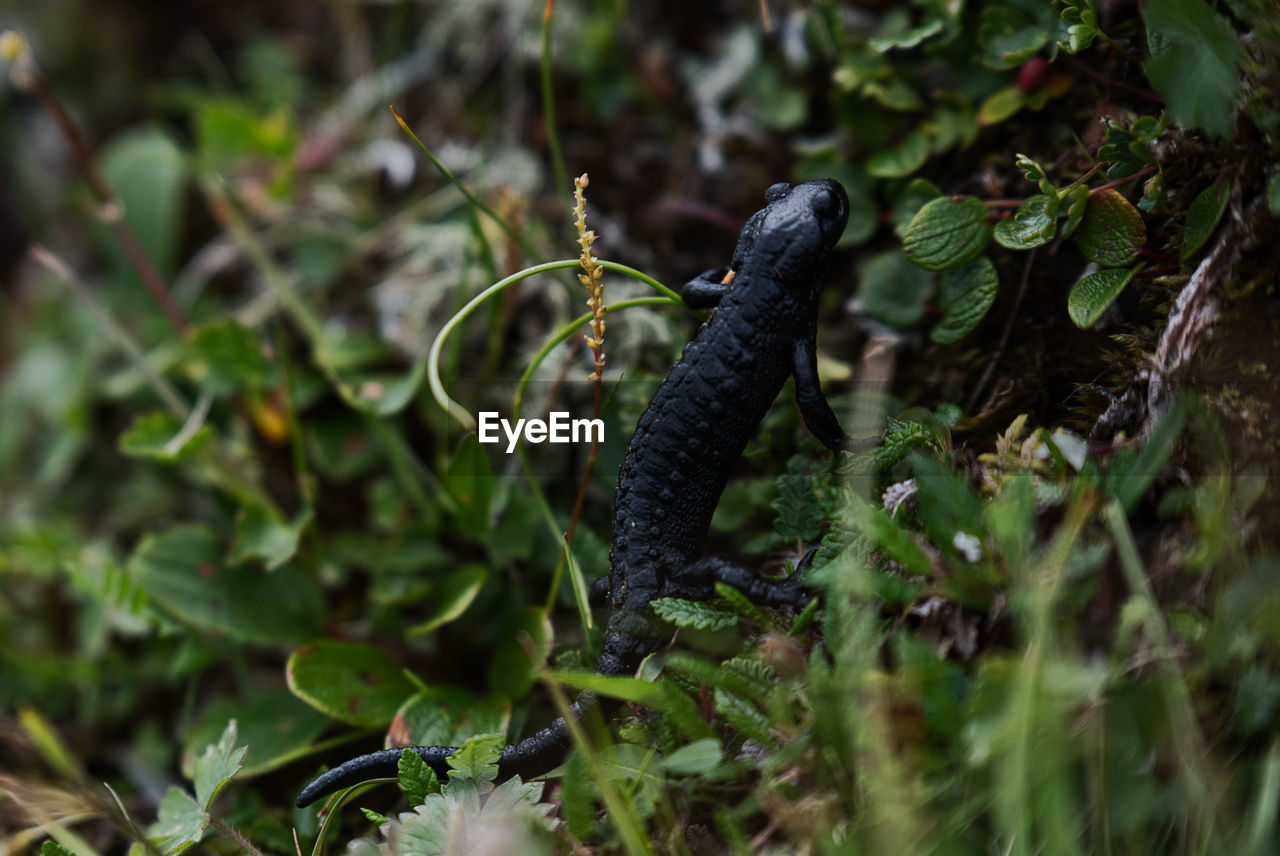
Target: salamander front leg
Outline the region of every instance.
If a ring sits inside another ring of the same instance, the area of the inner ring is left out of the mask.
[[[733,278],[731,268],[723,267],[706,271],[688,282],[683,286],[681,294],[683,300],[690,308],[714,308],[729,290]]]
[[[699,581],[693,585],[705,589],[701,595],[680,586],[681,590],[670,592],[674,596],[695,599],[704,599],[710,595],[710,590],[715,582],[726,583],[741,592],[755,604],[771,607],[790,607],[801,608],[815,596],[794,576],[779,580],[765,578],[757,572],[719,557],[705,557],[688,566],[680,576],[684,579]]]
[[[816,344],[813,337],[807,337],[794,342],[793,369],[797,404],[806,425],[812,434],[830,450],[850,450],[862,445],[845,434],[820,387],[816,361]]]

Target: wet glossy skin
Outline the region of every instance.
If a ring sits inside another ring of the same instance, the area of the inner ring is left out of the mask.
[[[683,297],[692,306],[716,308],[653,396],[628,446],[619,474],[607,591],[611,615],[596,670],[602,674],[629,675],[670,637],[670,629],[655,618],[649,605],[656,598],[671,596],[694,600],[710,599],[717,580],[737,587],[756,603],[801,606],[810,596],[796,580],[771,581],[718,558],[697,558],[729,473],[789,376],[795,378],[796,401],[810,431],[830,449],[844,448],[848,441],[818,386],[815,343],[818,294],[826,276],[830,254],[849,217],[847,195],[837,182],[821,179],[796,186],[774,185],[766,194],[766,206],[750,218],[740,235],[729,267],[705,273],[685,285]],[[500,777],[541,775],[559,763],[571,742],[563,719],[502,751]],[[369,778],[395,777],[401,748],[356,757],[314,780],[299,795],[298,806]],[[443,778],[454,747],[412,747]],[[591,704],[610,709],[614,705],[584,693],[574,705],[576,712]]]

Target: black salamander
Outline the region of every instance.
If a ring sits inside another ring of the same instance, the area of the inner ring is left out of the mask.
[[[688,305],[716,309],[656,391],[625,452],[616,493],[608,593],[611,615],[596,669],[603,675],[629,675],[671,636],[648,605],[659,597],[709,600],[716,581],[728,583],[762,606],[802,606],[811,596],[796,579],[769,580],[720,558],[697,558],[729,473],[789,376],[794,377],[797,402],[808,429],[829,449],[846,448],[849,442],[819,387],[816,365],[816,322],[818,295],[826,277],[830,254],[849,217],[847,195],[836,180],[817,180],[797,185],[775,184],[765,193],[766,207],[754,214],[742,229],[729,268],[706,272],[685,285],[682,296]],[[571,742],[564,720],[502,750],[499,777],[542,775],[561,761]],[[297,797],[300,808],[326,794],[371,778],[395,777],[402,748],[393,748],[356,757],[316,778]],[[412,747],[442,778],[448,775],[447,759],[454,747]],[[584,692],[573,706],[576,714],[597,705],[608,715],[617,705]]]

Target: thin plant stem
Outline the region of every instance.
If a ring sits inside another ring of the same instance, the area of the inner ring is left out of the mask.
[[[129,262],[137,273],[150,296],[176,330],[182,331],[189,325],[186,317],[170,293],[167,284],[139,242],[126,217],[123,206],[110,184],[100,170],[86,141],[65,107],[34,62],[28,58],[20,79],[21,88],[31,91],[49,112],[63,137],[71,148],[74,158],[100,208],[100,216],[110,229]]]
[[[314,351],[319,351],[323,341],[323,324],[302,299],[295,288],[293,279],[276,265],[265,248],[249,228],[224,189],[220,177],[210,174],[201,177],[200,184],[211,212],[262,275],[265,282],[280,305],[302,332]]]
[[[556,185],[555,190],[557,194],[568,187],[567,173],[559,140],[552,83],[551,42],[551,28],[554,12],[555,0],[546,0],[542,17],[540,70],[544,120],[550,158]]]
[[[181,420],[186,420],[192,411],[173,385],[150,365],[141,346],[132,336],[96,298],[92,292],[63,260],[41,245],[33,242],[27,251],[32,260],[61,280],[94,316],[103,329],[121,351],[126,355],[170,413]]]

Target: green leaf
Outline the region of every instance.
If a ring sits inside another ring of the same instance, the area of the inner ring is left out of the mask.
[[[887,557],[902,565],[915,575],[924,576],[929,573],[931,565],[930,560],[911,533],[904,529],[900,523],[885,511],[858,498],[850,498],[848,512],[855,529],[883,551]]]
[[[472,692],[455,687],[434,686],[421,689],[406,701],[395,713],[396,728],[408,736],[406,742],[415,745],[436,745],[455,746],[474,736],[506,731],[509,721],[509,708],[500,697],[479,698]]]
[[[1062,237],[1069,237],[1073,235],[1083,220],[1087,208],[1090,192],[1087,186],[1081,185],[1068,191],[1065,198],[1068,204],[1067,220],[1062,229]]]
[[[1015,165],[1022,170],[1027,180],[1035,183],[1042,194],[1056,197],[1056,189],[1048,177],[1044,168],[1038,163],[1024,154],[1016,154]]]
[[[171,786],[162,799],[157,809],[157,820],[146,828],[147,838],[167,856],[184,851],[202,839],[208,824],[208,815],[188,793],[175,786]]]
[[[826,513],[817,498],[815,480],[812,474],[803,471],[806,461],[793,458],[788,464],[788,472],[779,476],[776,481],[780,495],[771,502],[771,507],[777,514],[774,523],[775,531],[783,538],[789,540],[814,541],[820,536]]]
[[[933,278],[928,272],[912,262],[899,250],[889,250],[870,257],[861,264],[859,274],[859,297],[870,316],[896,329],[909,329],[924,315],[929,296],[933,289]]]
[[[166,131],[153,125],[130,129],[113,138],[98,156],[102,172],[114,191],[143,252],[165,279],[172,277],[183,218],[185,191],[188,174],[186,159],[180,147]],[[104,227],[99,233],[101,243],[111,262],[114,281],[130,282],[141,289],[141,283],[135,269],[111,231]]]
[[[459,506],[458,518],[461,534],[476,538],[483,538],[489,531],[489,513],[493,487],[495,481],[488,456],[475,434],[471,433],[464,436],[450,461],[443,481],[447,490]]]
[[[1058,42],[1074,55],[1087,48],[1100,33],[1097,24],[1097,16],[1095,0],[1064,0],[1061,16],[1063,22],[1068,24],[1068,39],[1066,43]]]
[[[1173,450],[1186,422],[1187,408],[1185,400],[1180,396],[1153,430],[1139,453],[1132,456],[1116,456],[1106,482],[1107,489],[1113,493],[1126,512],[1131,512],[1161,471]]]
[[[523,783],[517,775],[495,787],[460,775],[452,778],[439,794],[429,794],[413,812],[405,812],[380,827],[381,843],[376,852],[392,856],[460,856],[491,851],[496,845],[500,852],[541,856],[549,853],[546,831],[552,825],[548,819],[553,804],[540,802],[543,791],[543,783]]]
[[[1202,0],[1149,0],[1142,11],[1147,30],[1149,57],[1143,68],[1153,86],[1166,100],[1171,116],[1184,125],[1198,127],[1219,138],[1226,137],[1229,131],[1231,106],[1238,89],[1236,66],[1241,50],[1233,28]]]
[[[551,652],[554,634],[547,610],[539,606],[527,606],[520,610],[513,621],[504,622],[504,632],[489,659],[488,676],[488,687],[499,688],[506,698],[515,699],[523,697],[537,679],[537,669]],[[537,662],[531,660],[524,647],[524,641],[530,641],[541,657]]]
[[[285,688],[265,691],[258,690],[246,695],[223,695],[204,708],[183,743],[184,774],[194,778],[194,761],[205,746],[217,740],[227,722],[235,718],[239,739],[247,746],[242,771],[247,776],[269,771],[296,759],[300,750],[310,744],[332,720],[302,702]]]
[[[425,634],[460,617],[475,599],[487,580],[489,572],[487,567],[478,563],[468,563],[449,574],[435,585],[431,594],[434,610],[428,619],[410,628],[407,632],[409,636]]]
[[[997,224],[994,233],[995,240],[1007,249],[1022,250],[1034,248],[1049,243],[1055,237],[1057,212],[1060,203],[1056,197],[1037,194],[1026,199],[1012,218],[1007,219]]]
[[[925,204],[941,196],[941,191],[934,183],[922,178],[914,178],[893,204],[894,231],[900,239],[904,237],[911,220]]]
[[[498,763],[505,740],[504,734],[480,735],[467,740],[447,760],[451,772],[450,777],[451,782],[455,777],[481,784],[495,781],[498,774]]]
[[[152,411],[135,415],[133,422],[119,439],[120,452],[130,457],[147,458],[166,463],[177,463],[189,458],[205,448],[214,435],[213,431],[208,425],[202,425],[195,431],[184,431],[182,421],[168,411]]]
[[[1111,268],[1097,271],[1079,280],[1072,289],[1068,297],[1068,312],[1073,322],[1081,329],[1086,329],[1092,325],[1123,290],[1135,273],[1137,269],[1119,268]]]
[[[699,602],[670,597],[655,599],[651,604],[655,613],[661,618],[679,627],[691,627],[701,630],[720,630],[735,626],[738,621],[738,615],[733,611]]]
[[[940,344],[950,344],[962,338],[975,328],[985,316],[996,298],[999,282],[995,267],[985,255],[964,267],[944,272],[941,276],[939,288],[939,304],[944,316],[929,335],[933,341]]]
[[[260,389],[269,382],[274,365],[264,352],[263,342],[255,332],[230,319],[223,319],[198,326],[190,333],[187,342],[187,370],[193,379],[214,395],[226,395],[241,389]]]
[[[675,775],[696,775],[708,772],[718,766],[723,757],[723,748],[720,740],[711,737],[694,741],[667,755],[663,759],[662,765],[667,773]]]
[[[234,719],[229,721],[217,744],[208,745],[202,755],[195,761],[193,779],[197,803],[207,811],[212,807],[213,802],[221,790],[240,769],[247,747],[235,745],[237,741],[237,725]]]
[[[402,752],[397,765],[397,775],[398,783],[410,805],[414,806],[422,804],[428,794],[437,793],[441,790],[439,780],[435,772],[422,758],[419,754],[411,749],[406,748]]]
[[[660,710],[667,710],[666,697],[657,685],[638,678],[604,675],[589,671],[557,671],[554,675],[557,682],[579,691],[583,690]]]
[[[1217,183],[1204,189],[1193,201],[1188,210],[1182,246],[1179,256],[1180,261],[1185,262],[1204,244],[1213,233],[1226,209],[1229,199],[1229,185],[1225,183]]]
[[[1038,22],[1033,20],[1019,9],[996,5],[987,7],[983,10],[979,32],[979,43],[983,51],[983,62],[990,67],[1001,70],[1017,67],[1033,57],[1050,40],[1050,33]]]
[[[302,532],[312,519],[310,508],[304,509],[291,521],[283,521],[271,510],[258,505],[248,505],[241,508],[237,516],[236,538],[228,560],[236,565],[254,559],[262,560],[268,570],[275,570],[290,560],[296,553]]]
[[[399,666],[381,650],[366,644],[323,639],[300,647],[291,654],[286,667],[286,679],[290,689],[298,698],[334,718],[352,725],[371,728],[386,727],[402,704],[415,690]]]
[[[74,856],[71,850],[52,840],[45,840],[41,845],[40,856]]]
[[[884,53],[897,48],[913,48],[932,36],[942,31],[943,27],[943,22],[941,18],[935,18],[919,26],[904,31],[895,35],[879,37],[869,40],[868,45],[871,49],[880,53]]]
[[[250,642],[292,644],[316,636],[325,605],[312,579],[288,565],[268,574],[250,565],[227,565],[210,530],[199,526],[179,526],[161,533],[144,535],[129,562],[129,569],[151,603],[201,631]]]
[[[1091,192],[1083,219],[1074,237],[1082,253],[1091,260],[1108,267],[1118,267],[1131,264],[1138,257],[1138,250],[1146,244],[1146,229],[1140,213],[1116,189],[1109,188]]]
[[[917,265],[927,270],[938,271],[960,267],[979,256],[990,240],[991,228],[987,223],[989,213],[985,203],[974,197],[944,197],[930,202],[921,208],[908,226],[904,241],[904,250],[908,258]]]
[[[985,126],[999,124],[1015,114],[1026,105],[1027,101],[1026,95],[1021,88],[1015,85],[998,90],[984,99],[978,110],[977,119],[979,124]]]
[[[888,178],[904,177],[912,174],[924,164],[929,152],[929,138],[921,131],[912,132],[895,147],[877,152],[869,157],[866,162],[867,173],[875,177]]]
[[[723,688],[714,688],[715,711],[738,731],[744,735],[766,746],[772,746],[776,743],[769,731],[769,723],[767,717],[762,713],[749,701]]]

